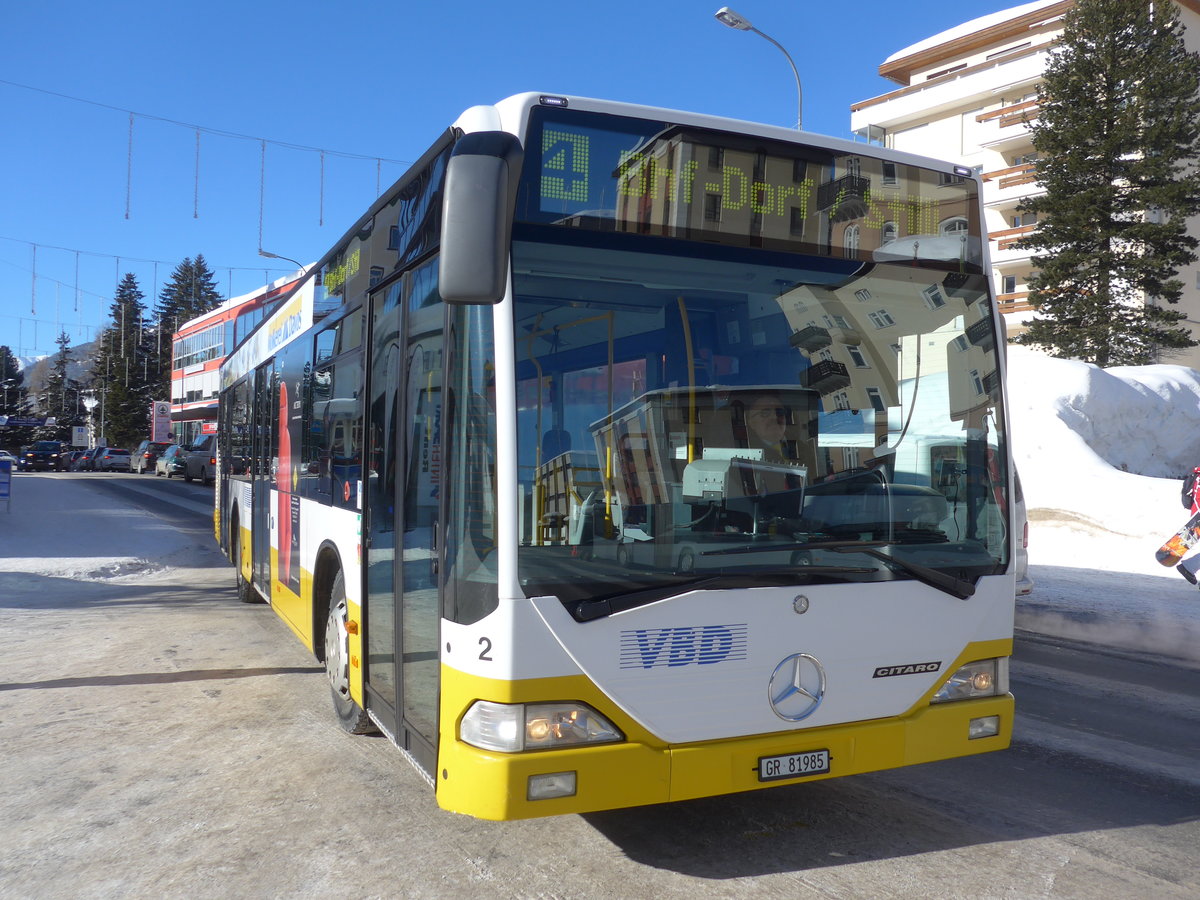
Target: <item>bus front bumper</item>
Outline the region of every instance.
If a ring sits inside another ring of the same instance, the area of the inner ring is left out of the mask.
[[[619,743],[512,754],[480,750],[444,733],[436,776],[438,804],[446,809],[485,819],[504,820],[593,811],[700,798],[870,772],[1005,749],[1011,742],[1014,702],[1010,695],[930,705],[900,717],[763,735],[677,745],[658,744],[647,734]],[[829,773],[760,781],[760,758],[829,751]],[[573,795],[530,799],[547,782],[573,783]],[[972,721],[996,717],[995,735],[971,738]]]

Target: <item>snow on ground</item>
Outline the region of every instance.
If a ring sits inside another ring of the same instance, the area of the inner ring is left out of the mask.
[[[1200,590],[1154,560],[1154,551],[1188,518],[1179,498],[1182,476],[1200,463],[1200,372],[1183,366],[1163,365],[1101,369],[1090,364],[1049,358],[1016,346],[1009,353],[1009,399],[1014,456],[1022,481],[1030,522],[1030,566],[1035,585],[1033,595],[1018,602],[1018,627],[1200,661]]]
[[[48,577],[65,590],[71,582],[93,582],[152,576],[171,568],[200,566],[206,554],[191,538],[163,524],[162,520],[139,508],[114,501],[112,496],[81,479],[73,482],[71,509],[55,508],[62,495],[51,479],[16,475],[13,480],[11,513],[0,503],[0,586],[14,592],[45,584]],[[122,554],[113,556],[114,534]]]

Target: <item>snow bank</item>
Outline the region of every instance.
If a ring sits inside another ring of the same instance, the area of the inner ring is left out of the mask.
[[[1200,461],[1200,373],[1184,366],[1164,365],[1102,369],[1091,364],[1050,358],[1025,348],[1012,347],[1009,356],[1012,443],[1032,520],[1060,511],[1085,521],[1089,531],[1098,528],[1129,536],[1165,536],[1182,523],[1185,513],[1178,498],[1181,477]]]

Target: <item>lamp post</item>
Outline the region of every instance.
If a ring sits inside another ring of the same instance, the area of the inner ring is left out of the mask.
[[[774,45],[783,53],[791,68],[795,79],[798,96],[797,119],[795,127],[799,131],[802,127],[802,110],[803,102],[801,82],[796,66],[789,53],[780,43],[752,25],[750,21],[728,7],[723,7],[714,14],[716,19],[723,24],[736,30],[754,32]]]
[[[9,404],[8,394],[10,388],[17,388],[19,382],[15,379],[5,379],[0,384],[3,389],[3,404],[4,412],[7,413]]]
[[[291,262],[303,273],[305,266],[293,259],[270,252],[260,248],[258,252],[260,256],[271,259],[276,259]]]
[[[94,411],[99,402],[94,395],[94,390],[89,390],[86,397],[82,400],[87,411],[88,417],[87,421],[88,435],[88,447],[95,446],[95,434]]]

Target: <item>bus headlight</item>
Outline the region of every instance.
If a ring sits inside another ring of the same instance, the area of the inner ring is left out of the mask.
[[[475,701],[462,718],[459,737],[466,743],[479,748],[504,752],[520,752],[525,750],[548,749],[585,744],[623,741],[624,735],[606,719],[586,704],[570,702],[527,704],[504,704],[488,701]]]
[[[1008,692],[1008,658],[1004,657],[973,662],[960,667],[940,689],[933,696],[931,702],[944,702],[1004,695]]]

